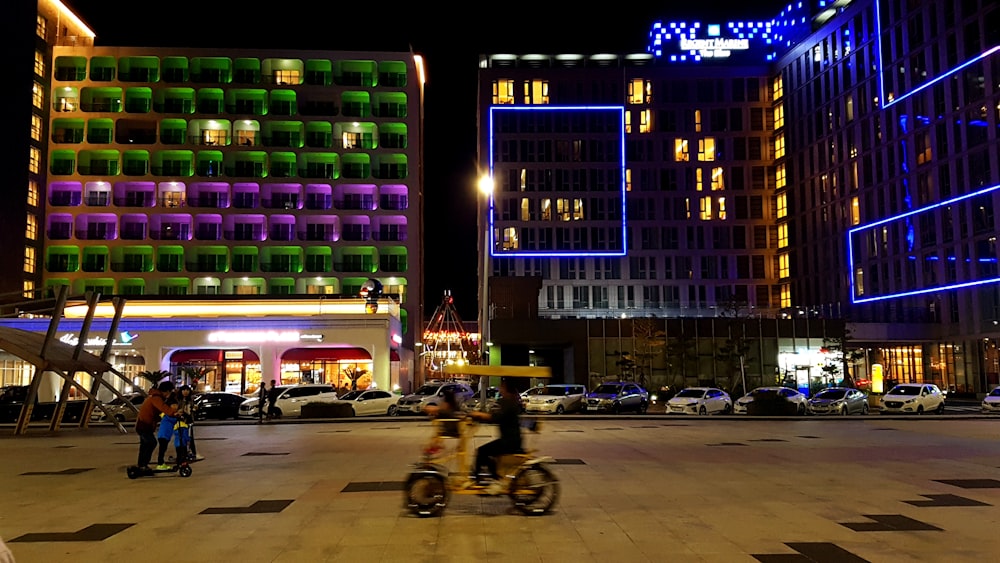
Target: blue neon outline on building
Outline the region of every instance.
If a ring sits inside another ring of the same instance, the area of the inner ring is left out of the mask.
[[[852,303],[863,303],[935,292],[1000,282],[1000,277],[984,279],[933,287],[910,291],[883,295],[867,298],[859,298],[856,293],[855,281],[854,277],[855,273],[852,236],[856,233],[883,225],[897,220],[906,218],[944,206],[951,205],[960,201],[989,193],[1000,189],[1000,183],[986,188],[900,214],[871,223],[850,229],[847,236],[847,253],[850,276],[848,276]]]
[[[531,258],[554,257],[618,257],[627,255],[626,179],[624,106],[561,106],[540,105],[526,106],[499,106],[495,105],[490,107],[489,118],[489,176],[494,179],[494,124],[496,111],[617,111],[619,115],[619,137],[620,149],[619,160],[621,187],[621,250],[604,252],[581,252],[559,251],[555,252],[537,251],[497,252],[495,248],[494,231],[494,209],[495,199],[494,194],[490,194],[488,203],[489,223],[489,231],[486,236],[490,257],[514,257]]]

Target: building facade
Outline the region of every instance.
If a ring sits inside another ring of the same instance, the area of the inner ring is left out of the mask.
[[[322,309],[357,300],[370,280],[378,281],[382,294],[368,297],[370,315],[378,298],[397,317],[398,329],[384,329],[380,346],[368,346],[338,337],[342,346],[363,348],[371,379],[383,386],[411,378],[414,342],[419,342],[423,315],[422,168],[424,73],[422,57],[411,52],[319,51],[118,47],[96,46],[93,32],[59,0],[12,2],[9,9],[33,36],[24,38],[24,80],[32,97],[10,101],[17,121],[30,131],[27,162],[17,153],[10,157],[11,182],[2,223],[6,240],[25,242],[2,248],[6,274],[0,288],[8,314],[23,312],[26,304],[66,286],[71,295],[121,296],[134,301],[236,299],[240,305],[273,299],[312,300]],[[4,384],[24,379],[19,362],[4,363]],[[316,343],[307,344],[320,357],[298,352],[296,361],[327,360]],[[163,356],[148,351],[149,370],[159,367]],[[279,369],[264,365],[265,377],[280,377]]]
[[[552,348],[546,361],[562,365],[564,379],[582,382],[622,375],[621,365],[603,369],[603,356],[644,358],[649,384],[732,380],[718,349],[734,349],[731,319],[775,327],[740,333],[763,341],[752,376],[764,384],[804,370],[808,379],[833,374],[831,349],[852,348],[843,367],[856,379],[871,379],[874,371],[893,381],[930,381],[965,392],[984,392],[997,382],[997,287],[994,200],[1000,181],[997,136],[1000,106],[1000,11],[993,2],[902,3],[871,1],[792,5],[759,21],[656,21],[646,53],[623,55],[485,55],[480,58],[480,168],[495,179],[485,216],[482,318],[494,344],[526,359],[545,341]],[[525,340],[519,323],[591,318],[579,341]],[[666,351],[692,337],[697,341],[690,370]],[[606,325],[614,319],[626,319],[625,343],[608,343]],[[536,278],[537,295],[514,290],[512,277]],[[680,319],[723,318],[692,334]],[[651,325],[633,331],[632,318]],[[566,351],[581,346],[587,355]]]

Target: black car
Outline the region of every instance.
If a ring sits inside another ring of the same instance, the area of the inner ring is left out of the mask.
[[[215,419],[221,420],[228,419],[238,419],[239,407],[247,398],[234,393],[222,392],[207,392],[199,395],[195,398],[195,416],[196,420]]]

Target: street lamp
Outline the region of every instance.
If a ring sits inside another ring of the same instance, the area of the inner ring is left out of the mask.
[[[480,353],[481,358],[485,357],[486,348],[484,344],[491,341],[490,326],[490,315],[488,281],[489,277],[491,237],[490,226],[490,216],[492,205],[492,198],[494,190],[494,180],[489,174],[485,174],[478,180],[478,189],[481,196],[478,200],[480,207],[477,219],[479,223],[478,234],[480,238],[481,266],[479,285],[479,307]]]

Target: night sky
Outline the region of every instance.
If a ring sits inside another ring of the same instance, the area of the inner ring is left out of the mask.
[[[644,53],[649,30],[656,20],[704,21],[714,23],[751,18],[766,20],[777,15],[785,3],[772,1],[746,2],[703,0],[687,8],[665,0],[658,9],[645,2],[627,5],[627,12],[593,9],[594,4],[560,2],[570,13],[560,14],[548,3],[542,11],[487,12],[487,5],[466,4],[459,10],[421,10],[414,6],[439,3],[313,2],[185,1],[157,3],[131,0],[66,0],[96,33],[98,46],[178,46],[208,48],[264,48],[363,51],[409,51],[424,55],[428,69],[425,114],[425,297],[428,316],[440,302],[444,291],[451,290],[459,313],[465,321],[477,318],[476,194],[476,104],[478,55],[490,53]]]

